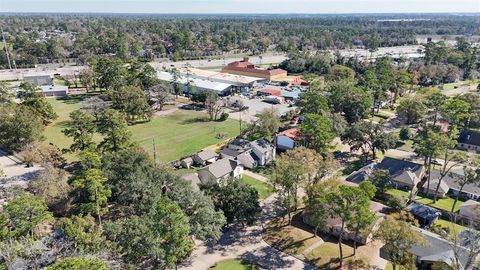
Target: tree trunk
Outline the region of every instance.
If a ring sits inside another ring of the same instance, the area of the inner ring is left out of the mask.
[[[432,157],[431,154],[428,158],[428,170],[427,168],[428,172],[427,185],[426,193],[426,197],[428,197],[429,193],[430,184],[431,180],[431,161]]]
[[[464,185],[461,185],[461,186],[455,197],[454,203],[453,203],[451,211],[453,215],[454,211],[455,212],[454,210],[457,203],[459,199],[460,193],[463,191]]]
[[[358,233],[355,233],[354,240],[354,248],[353,253],[354,257],[356,255],[357,245],[357,241]]]
[[[339,237],[339,243],[338,241],[339,246],[340,264],[340,270],[343,266],[343,249],[342,244],[344,228],[344,222],[342,219],[341,231]]]

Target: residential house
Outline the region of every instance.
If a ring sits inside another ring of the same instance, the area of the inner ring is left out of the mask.
[[[458,138],[458,142],[457,146],[462,149],[469,151],[471,151],[480,152],[480,133],[479,131],[467,130],[462,130]]]
[[[220,183],[224,179],[231,177],[238,178],[242,176],[244,169],[243,165],[238,161],[229,158],[225,158],[217,161],[203,168],[198,171],[198,177],[202,183],[207,183],[213,181]]]
[[[407,207],[406,210],[412,214],[419,222],[422,228],[429,227],[435,223],[441,215],[441,211],[438,210],[434,208],[421,204],[415,202],[411,202]]]
[[[436,234],[429,231],[413,227],[411,227],[421,233],[426,241],[426,244],[422,245],[417,245],[413,247],[409,250],[416,258],[416,263],[420,266],[419,269],[428,269],[435,263],[442,262],[450,266],[454,266],[457,260],[457,256],[454,256],[456,251],[458,255],[458,263],[460,264],[461,269],[468,270],[472,269],[464,269],[465,265],[468,259],[468,253],[467,249],[461,246],[457,246],[455,251],[453,249],[454,244],[446,240],[440,236]]]
[[[379,170],[386,170],[390,173],[392,182],[397,189],[415,190],[417,186],[425,175],[426,170],[423,165],[408,161],[389,157],[385,157],[380,163],[371,163],[356,171],[347,177],[347,181],[358,183],[367,180],[374,171]]]
[[[480,200],[480,186],[473,184],[468,184],[464,186],[461,192],[460,191],[461,186],[457,183],[458,179],[465,177],[464,175],[457,173],[449,173],[443,178],[443,182],[449,187],[448,195],[455,198],[458,193],[461,200],[470,200],[468,199],[476,200]],[[440,176],[440,171],[436,170],[432,170],[431,177],[433,179],[438,179]]]
[[[468,200],[468,201],[461,205],[460,207],[459,214],[472,220],[476,221],[480,221],[480,202],[473,200]]]
[[[257,166],[263,166],[275,159],[276,151],[274,146],[269,142],[264,139],[259,139],[251,142],[242,138],[236,138],[231,142],[222,150],[220,154],[222,158],[230,158],[238,161],[245,167],[251,169]]]
[[[434,196],[436,192],[437,197],[442,198],[448,193],[450,189],[447,183],[442,179],[440,186],[438,186],[439,182],[439,177],[431,177],[430,181],[430,185],[427,180],[425,182],[422,187],[422,192],[425,194],[429,194],[429,196]],[[438,187],[438,192],[437,189],[437,185]]]
[[[365,244],[369,243],[372,239],[374,233],[385,216],[384,212],[389,208],[384,205],[377,202],[371,201],[370,204],[370,209],[375,213],[377,218],[371,227],[357,235],[346,228],[344,228],[343,233],[343,239],[347,241],[352,241],[356,240],[358,244]],[[326,224],[329,234],[335,236],[339,236],[341,232],[342,222],[340,218],[329,218],[326,220]],[[307,212],[303,212],[302,218],[305,223],[309,225],[313,225],[309,219],[309,215]]]
[[[216,161],[217,157],[217,154],[212,150],[209,149],[202,151],[192,156],[192,158],[195,163],[195,164],[203,166],[214,163]]]
[[[299,146],[301,146],[302,142],[300,129],[297,127],[293,127],[295,128],[288,129],[284,131],[277,134],[275,138],[275,145],[278,150],[283,151],[289,150]]]
[[[425,175],[426,170],[424,166],[420,164],[400,159],[393,158],[389,157],[385,157],[376,167],[376,169],[383,170],[388,170],[392,178],[392,181],[396,188],[399,189],[415,190],[418,184]]]
[[[276,150],[274,146],[268,141],[264,139],[259,139],[250,143],[254,156],[258,162],[258,165],[263,166],[270,162],[275,160],[276,156]]]

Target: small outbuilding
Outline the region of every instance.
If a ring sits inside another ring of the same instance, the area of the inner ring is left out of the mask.
[[[212,150],[208,149],[203,151],[202,151],[192,156],[193,161],[198,165],[203,166],[214,163],[216,161],[217,157],[217,154]]]
[[[419,222],[422,228],[429,227],[435,223],[441,215],[441,211],[438,210],[434,208],[421,204],[415,202],[411,202],[407,207],[406,210],[412,214]]]

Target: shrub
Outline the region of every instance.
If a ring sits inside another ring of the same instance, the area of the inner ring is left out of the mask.
[[[404,141],[407,140],[411,139],[411,130],[407,127],[403,127],[400,131],[399,135],[400,139]]]
[[[404,210],[407,204],[406,200],[404,197],[397,195],[392,195],[388,200],[388,205],[395,211],[399,211]]]
[[[224,121],[228,119],[229,115],[229,114],[224,112],[224,114],[223,112],[218,120],[219,121]]]

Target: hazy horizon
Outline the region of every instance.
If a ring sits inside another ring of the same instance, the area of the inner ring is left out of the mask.
[[[430,13],[463,13],[472,14],[480,12],[480,0],[449,0],[443,1],[429,0],[338,0],[334,2],[323,0],[194,0],[177,0],[173,1],[161,0],[47,0],[40,1],[35,0],[0,0],[0,13],[105,13],[128,14],[208,14],[212,15],[219,14],[396,14],[409,13],[413,14]]]

